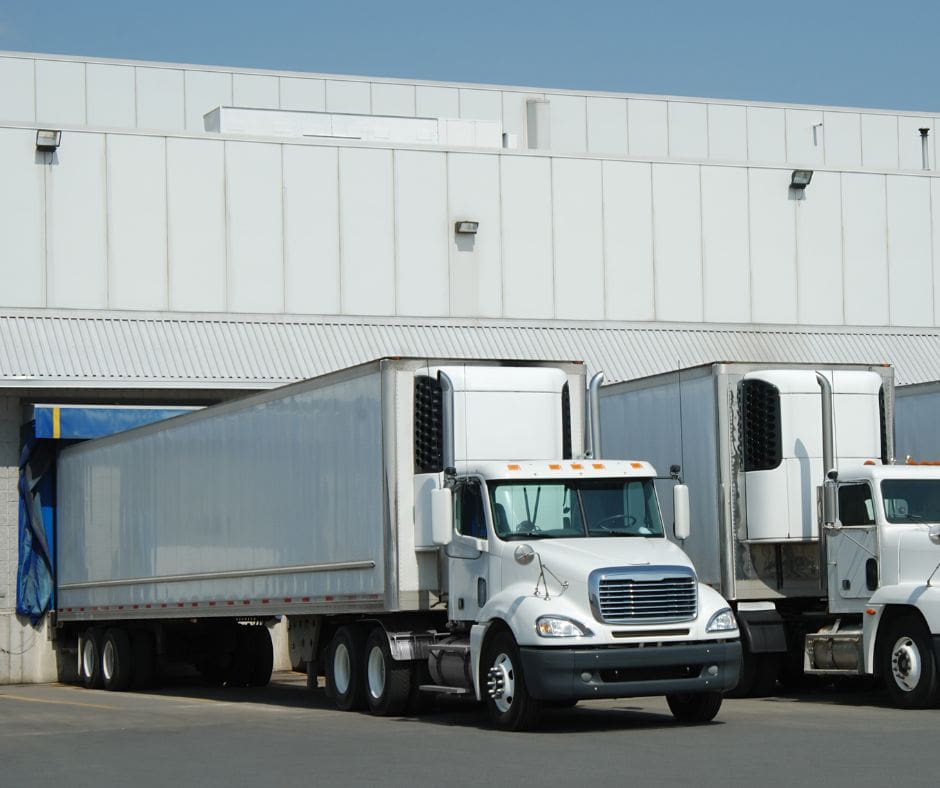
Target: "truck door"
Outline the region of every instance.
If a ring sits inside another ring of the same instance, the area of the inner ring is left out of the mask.
[[[838,491],[840,528],[830,530],[827,537],[827,551],[829,570],[829,595],[832,612],[842,612],[855,611],[860,603],[869,598],[878,585],[877,542],[877,531],[872,492],[868,482],[841,484]]]
[[[476,478],[460,479],[454,491],[454,537],[447,549],[449,584],[448,594],[449,618],[453,620],[471,621],[476,619],[480,608],[486,601],[488,593],[488,583],[487,524],[481,483]]]

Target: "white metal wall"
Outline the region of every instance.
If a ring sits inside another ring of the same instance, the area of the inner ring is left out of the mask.
[[[0,128],[0,165],[6,185],[0,192],[0,231],[6,253],[0,256],[0,306],[184,311],[635,320],[922,326],[938,325],[940,300],[940,200],[934,175],[818,170],[802,199],[788,189],[790,169],[522,154],[215,139],[67,130],[52,164],[35,152],[32,128]],[[452,228],[458,218],[481,222],[477,236],[456,237]]]
[[[123,61],[72,58],[61,56],[0,53],[0,122],[203,133],[203,114],[220,105],[297,110],[494,120],[515,137],[514,148],[526,146],[526,100],[543,99],[548,102],[549,129],[539,130],[539,139],[549,139],[551,151],[665,159],[918,171],[923,167],[919,127],[929,128],[929,165],[936,168],[936,115],[836,108],[794,106],[665,97],[440,84]]]

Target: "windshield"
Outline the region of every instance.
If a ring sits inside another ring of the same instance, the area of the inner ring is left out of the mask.
[[[940,479],[886,479],[881,482],[882,496],[884,500],[885,516],[889,523],[926,522],[935,523],[940,522]]]
[[[652,479],[584,479],[530,482],[502,481],[489,483],[490,500],[496,534],[505,541],[540,538],[625,537],[659,537],[665,535]]]

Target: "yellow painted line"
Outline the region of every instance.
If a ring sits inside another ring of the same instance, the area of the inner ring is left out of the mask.
[[[18,701],[45,704],[74,706],[78,707],[91,708],[113,711],[118,707],[112,706],[79,702],[54,700],[48,699],[33,698],[15,695],[4,694],[0,694],[0,700],[4,699]]]
[[[61,419],[60,408],[54,406],[53,411],[53,438],[58,439],[60,438],[61,430]]]

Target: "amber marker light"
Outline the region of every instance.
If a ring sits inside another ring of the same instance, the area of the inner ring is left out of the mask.
[[[592,468],[598,470],[605,469],[605,465],[602,463],[592,463]]]
[[[517,464],[507,464],[507,469],[511,471],[517,471],[521,470],[521,466]]]

